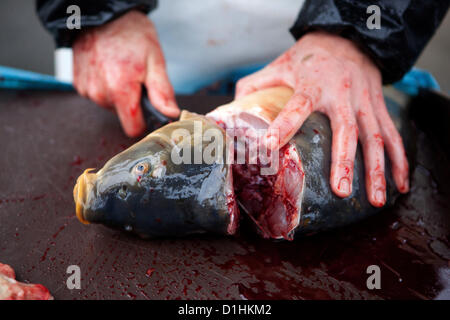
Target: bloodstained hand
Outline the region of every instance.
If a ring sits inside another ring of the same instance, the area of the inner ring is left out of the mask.
[[[145,84],[151,103],[160,111],[167,116],[172,117],[178,116],[179,112],[175,99],[173,89],[167,76],[164,57],[158,39],[155,27],[145,14],[137,11],[130,11],[121,17],[105,25],[87,30],[78,37],[73,45],[74,65],[74,85],[80,94],[88,97],[101,106],[116,110],[126,135],[133,137],[143,134],[145,129],[145,124],[140,107],[141,84]]]
[[[329,117],[333,134],[330,184],[334,193],[341,197],[348,197],[352,192],[353,170],[358,137],[362,142],[366,174],[366,188],[369,201],[373,206],[380,207],[386,203],[386,188],[384,154],[384,145],[391,160],[394,180],[399,191],[405,194],[409,189],[409,168],[402,140],[387,111],[382,92],[382,81],[380,72],[370,59],[358,49],[354,43],[341,37],[321,32],[312,32],[302,37],[288,50],[262,70],[242,79],[237,83],[236,98],[244,96],[254,91],[283,84],[294,89],[294,94],[271,125],[263,141],[271,150],[281,147],[290,140],[312,112],[317,111],[324,113]],[[273,135],[272,132],[278,132],[278,136]]]

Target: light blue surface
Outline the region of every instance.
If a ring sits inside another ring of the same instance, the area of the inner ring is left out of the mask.
[[[263,68],[267,64],[258,64],[256,65],[245,66],[217,76],[215,80],[200,78],[191,80],[185,83],[174,80],[174,88],[176,93],[183,94],[192,94],[202,88],[215,82],[216,81],[223,80],[224,84],[231,82],[236,83],[239,79],[255,72]],[[420,88],[440,90],[439,84],[429,72],[416,68],[412,68],[401,80],[393,84],[395,88],[409,95],[414,96],[418,94]],[[218,93],[226,93],[226,87],[218,89]]]
[[[74,90],[72,84],[64,82],[58,80],[52,76],[37,73],[13,68],[8,67],[0,66],[0,88],[11,89],[29,89],[52,90]]]
[[[13,89],[73,90],[72,84],[60,81],[52,76],[37,73],[8,67],[0,66],[0,88]],[[420,88],[440,90],[438,83],[429,72],[417,68],[413,68],[399,81],[393,84],[395,88],[401,91],[413,96],[418,94]],[[244,76],[251,74],[263,68],[266,64],[265,63],[246,66],[235,69],[228,72],[216,75],[214,81],[224,80],[225,84],[230,82],[234,83]],[[212,79],[199,78],[195,79],[191,79],[187,82],[180,82],[175,79],[173,80],[175,92],[179,94],[192,94],[204,87],[213,83]],[[224,87],[217,90],[226,94],[226,88]]]

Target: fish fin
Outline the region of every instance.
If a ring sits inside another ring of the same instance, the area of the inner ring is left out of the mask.
[[[179,121],[182,121],[191,119],[199,117],[202,117],[202,115],[192,112],[186,110],[182,110],[181,113]]]
[[[218,107],[211,112],[206,116],[215,119],[223,119],[226,114],[239,116],[239,114],[244,113],[250,114],[262,119],[269,124],[277,117],[279,113],[292,96],[293,92],[291,88],[280,86],[281,87],[276,87],[259,90],[241,98],[224,105]]]

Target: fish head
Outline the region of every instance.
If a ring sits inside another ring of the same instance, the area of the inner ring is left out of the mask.
[[[133,228],[138,214],[149,208],[149,202],[158,200],[152,198],[152,193],[157,189],[162,187],[162,177],[171,169],[170,152],[170,143],[160,136],[156,135],[146,138],[111,159],[97,173],[92,169],[86,169],[78,179],[73,191],[76,208],[76,214],[79,220],[84,223],[101,223],[115,227]]]
[[[229,202],[233,191],[231,185],[231,171],[226,163],[179,163],[173,159],[173,150],[182,144],[172,134],[178,129],[184,129],[189,133],[193,132],[194,120],[190,119],[171,123],[155,131],[126,150],[113,157],[98,172],[88,169],[79,177],[73,191],[77,218],[85,224],[98,223],[114,228],[132,232],[142,237],[174,236],[205,232],[232,233],[237,222],[232,215],[234,208]],[[212,127],[221,129],[215,124],[200,118],[205,129]],[[190,141],[193,136],[189,135],[185,140]],[[194,144],[189,151],[195,150]]]

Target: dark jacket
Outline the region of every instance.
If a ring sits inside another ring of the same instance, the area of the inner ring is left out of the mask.
[[[384,83],[390,83],[400,79],[413,65],[423,49],[432,36],[447,12],[450,0],[306,0],[300,12],[296,21],[290,30],[293,36],[297,39],[306,33],[313,30],[323,30],[353,40],[365,52],[371,57],[382,73]],[[147,13],[155,8],[158,0],[36,0],[37,12],[43,24],[53,35],[58,46],[70,46],[80,30],[75,29],[69,30],[66,26],[66,22],[69,15],[66,11],[68,6],[75,4],[81,8],[81,28],[92,27],[102,25],[133,9]],[[366,13],[369,5],[377,5],[380,9],[380,29],[368,29],[367,20],[373,13]]]

